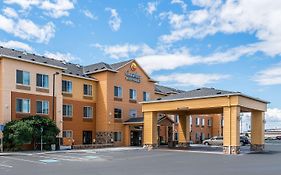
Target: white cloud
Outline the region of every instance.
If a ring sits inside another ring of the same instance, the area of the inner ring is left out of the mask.
[[[53,58],[59,60],[63,60],[69,62],[71,62],[79,60],[79,58],[74,56],[70,53],[62,53],[58,52],[50,53],[52,52],[47,52],[44,54],[46,57]]]
[[[10,33],[14,35],[23,39],[30,40],[35,40],[40,43],[47,43],[54,35],[55,31],[55,27],[53,23],[52,22],[48,22],[48,23],[42,26],[37,25],[30,20],[26,19],[16,19],[8,18],[2,15],[0,15],[0,29],[8,33]]]
[[[200,6],[201,8],[191,11],[185,15],[185,20],[181,28],[177,28],[171,25],[172,29],[171,33],[160,37],[161,41],[169,43],[191,38],[203,38],[209,35],[213,35],[219,32],[230,34],[235,33],[250,33],[255,35],[259,41],[276,41],[280,40],[281,36],[281,32],[278,28],[281,24],[280,18],[281,14],[280,7],[281,9],[281,2],[274,0],[240,0],[236,1],[232,0],[229,0],[224,3],[222,1],[206,0],[193,0],[193,3]]]
[[[158,3],[157,1],[153,2],[149,2],[147,3],[147,7],[145,9],[146,12],[151,15],[156,11],[157,11],[157,7]]]
[[[280,85],[281,83],[281,63],[277,65],[262,71],[261,71],[254,76],[253,80],[257,82],[261,85]]]
[[[151,54],[155,51],[147,45],[145,44],[131,44],[125,43],[127,44],[118,45],[120,44],[114,45],[109,45],[93,44],[92,46],[101,50],[107,55],[111,57],[112,58],[118,59],[121,58],[129,58],[133,56],[140,55],[144,55]]]
[[[17,41],[16,41],[10,40],[12,41],[3,42],[3,41],[1,42],[0,40],[0,45],[5,47],[10,48],[18,49],[30,52],[33,51],[32,47],[31,47],[27,44]]]
[[[33,6],[38,8],[44,11],[45,14],[54,18],[59,18],[65,16],[69,16],[69,11],[73,9],[74,9],[74,0],[4,0],[4,3],[9,4],[16,4],[18,5],[24,10],[32,8]]]
[[[4,3],[9,4],[16,4],[20,6],[22,7],[20,8],[27,9],[31,7],[31,6],[35,6],[40,4],[41,0],[4,0]]]
[[[281,122],[281,109],[277,108],[269,108],[265,114],[265,118],[267,123],[270,122]],[[281,126],[278,127],[281,128]]]
[[[163,82],[167,84],[171,84],[179,86],[194,86],[199,87],[211,84],[216,82],[220,80],[226,79],[230,77],[229,75],[215,74],[211,74],[193,73],[177,73],[173,74],[165,75],[155,76],[155,80]]]
[[[74,21],[69,20],[65,20],[61,22],[64,24],[64,25],[74,27],[76,25],[72,22]]]
[[[108,23],[110,27],[112,30],[113,31],[118,31],[120,28],[122,20],[121,19],[116,9],[108,8],[105,9],[105,10],[110,12],[111,13],[110,18]]]
[[[172,4],[179,4],[181,7],[184,13],[185,11],[186,13],[187,8],[187,4],[182,0],[172,0],[171,3]]]
[[[56,0],[53,2],[46,0],[45,1],[44,0],[40,6],[41,9],[46,10],[46,13],[50,16],[55,18],[59,18],[65,16],[69,16],[69,10],[70,10],[74,8],[74,2],[71,0]]]
[[[84,10],[82,11],[85,16],[93,20],[97,20],[98,18],[98,17],[94,15],[91,11],[87,10]]]
[[[3,9],[3,14],[8,17],[18,18],[18,14],[17,13],[14,9],[7,7]]]

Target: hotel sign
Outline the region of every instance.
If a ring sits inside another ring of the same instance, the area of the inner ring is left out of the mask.
[[[130,70],[133,72],[129,72],[129,69],[125,74],[125,79],[129,81],[134,81],[132,82],[140,83],[141,81],[141,76],[136,73],[135,72],[137,68],[137,67],[136,63],[132,63],[130,67]]]

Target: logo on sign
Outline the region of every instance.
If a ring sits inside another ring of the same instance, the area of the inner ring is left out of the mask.
[[[130,67],[132,71],[134,71],[138,68],[137,67],[136,63],[132,63]]]

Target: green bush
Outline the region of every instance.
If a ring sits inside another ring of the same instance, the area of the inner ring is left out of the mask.
[[[56,137],[60,131],[57,127],[56,125],[51,119],[39,116],[30,116],[16,121],[12,121],[6,124],[6,125],[3,132],[4,136],[4,146],[6,150],[21,150],[22,146],[25,144],[32,144],[33,142],[34,148],[33,146],[34,149],[39,148],[38,145],[40,145],[41,137],[41,128],[43,129],[42,136],[43,141],[44,145],[44,149],[50,149],[51,145],[56,143]]]

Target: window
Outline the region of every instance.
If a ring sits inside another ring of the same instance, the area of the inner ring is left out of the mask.
[[[49,88],[49,76],[48,75],[40,74],[36,74],[36,86],[39,87],[45,88]]]
[[[130,100],[136,100],[137,98],[137,94],[136,90],[132,89],[131,90],[130,88],[129,93]]]
[[[143,101],[149,101],[150,99],[150,94],[147,92],[143,92]]]
[[[175,115],[174,118],[175,123],[179,123],[179,116],[177,115]]]
[[[18,70],[16,70],[16,82],[17,84],[26,85],[30,85],[30,73],[26,71]]]
[[[120,132],[114,132],[114,141],[116,142],[121,141],[122,137],[121,139],[122,136],[122,133]]]
[[[72,82],[71,81],[63,80],[62,81],[62,90],[63,92],[72,93]]]
[[[84,116],[83,114],[84,118],[92,118],[93,116],[93,108],[88,106],[85,106],[84,109]]]
[[[122,87],[114,86],[114,96],[120,98],[122,98]]]
[[[69,104],[64,104],[63,107],[63,116],[66,117],[72,117],[72,112],[73,108],[72,110],[73,106]]]
[[[221,119],[221,127],[225,126],[224,125],[224,121],[222,117]]]
[[[69,130],[64,130],[63,133],[63,137],[66,138],[72,138],[73,136],[73,131]]]
[[[201,124],[204,128],[205,124],[205,119],[203,117],[201,120]]]
[[[83,92],[84,90],[84,95],[88,96],[92,96],[92,85],[86,84],[84,84],[84,88]]]
[[[192,126],[192,116],[190,116],[190,126]]]
[[[200,124],[200,118],[197,117],[196,120],[196,126],[199,126]]]
[[[49,110],[49,102],[47,101],[37,101],[36,104],[36,113],[39,114],[48,114]]]
[[[212,120],[210,119],[208,119],[208,126],[212,126]]]
[[[16,99],[16,112],[25,113],[30,113],[30,99]]]
[[[136,118],[137,116],[137,110],[133,109],[132,108],[129,112],[129,116],[132,118]]]
[[[117,108],[115,108],[114,111],[114,118],[117,119],[121,119],[122,117],[122,110]]]

